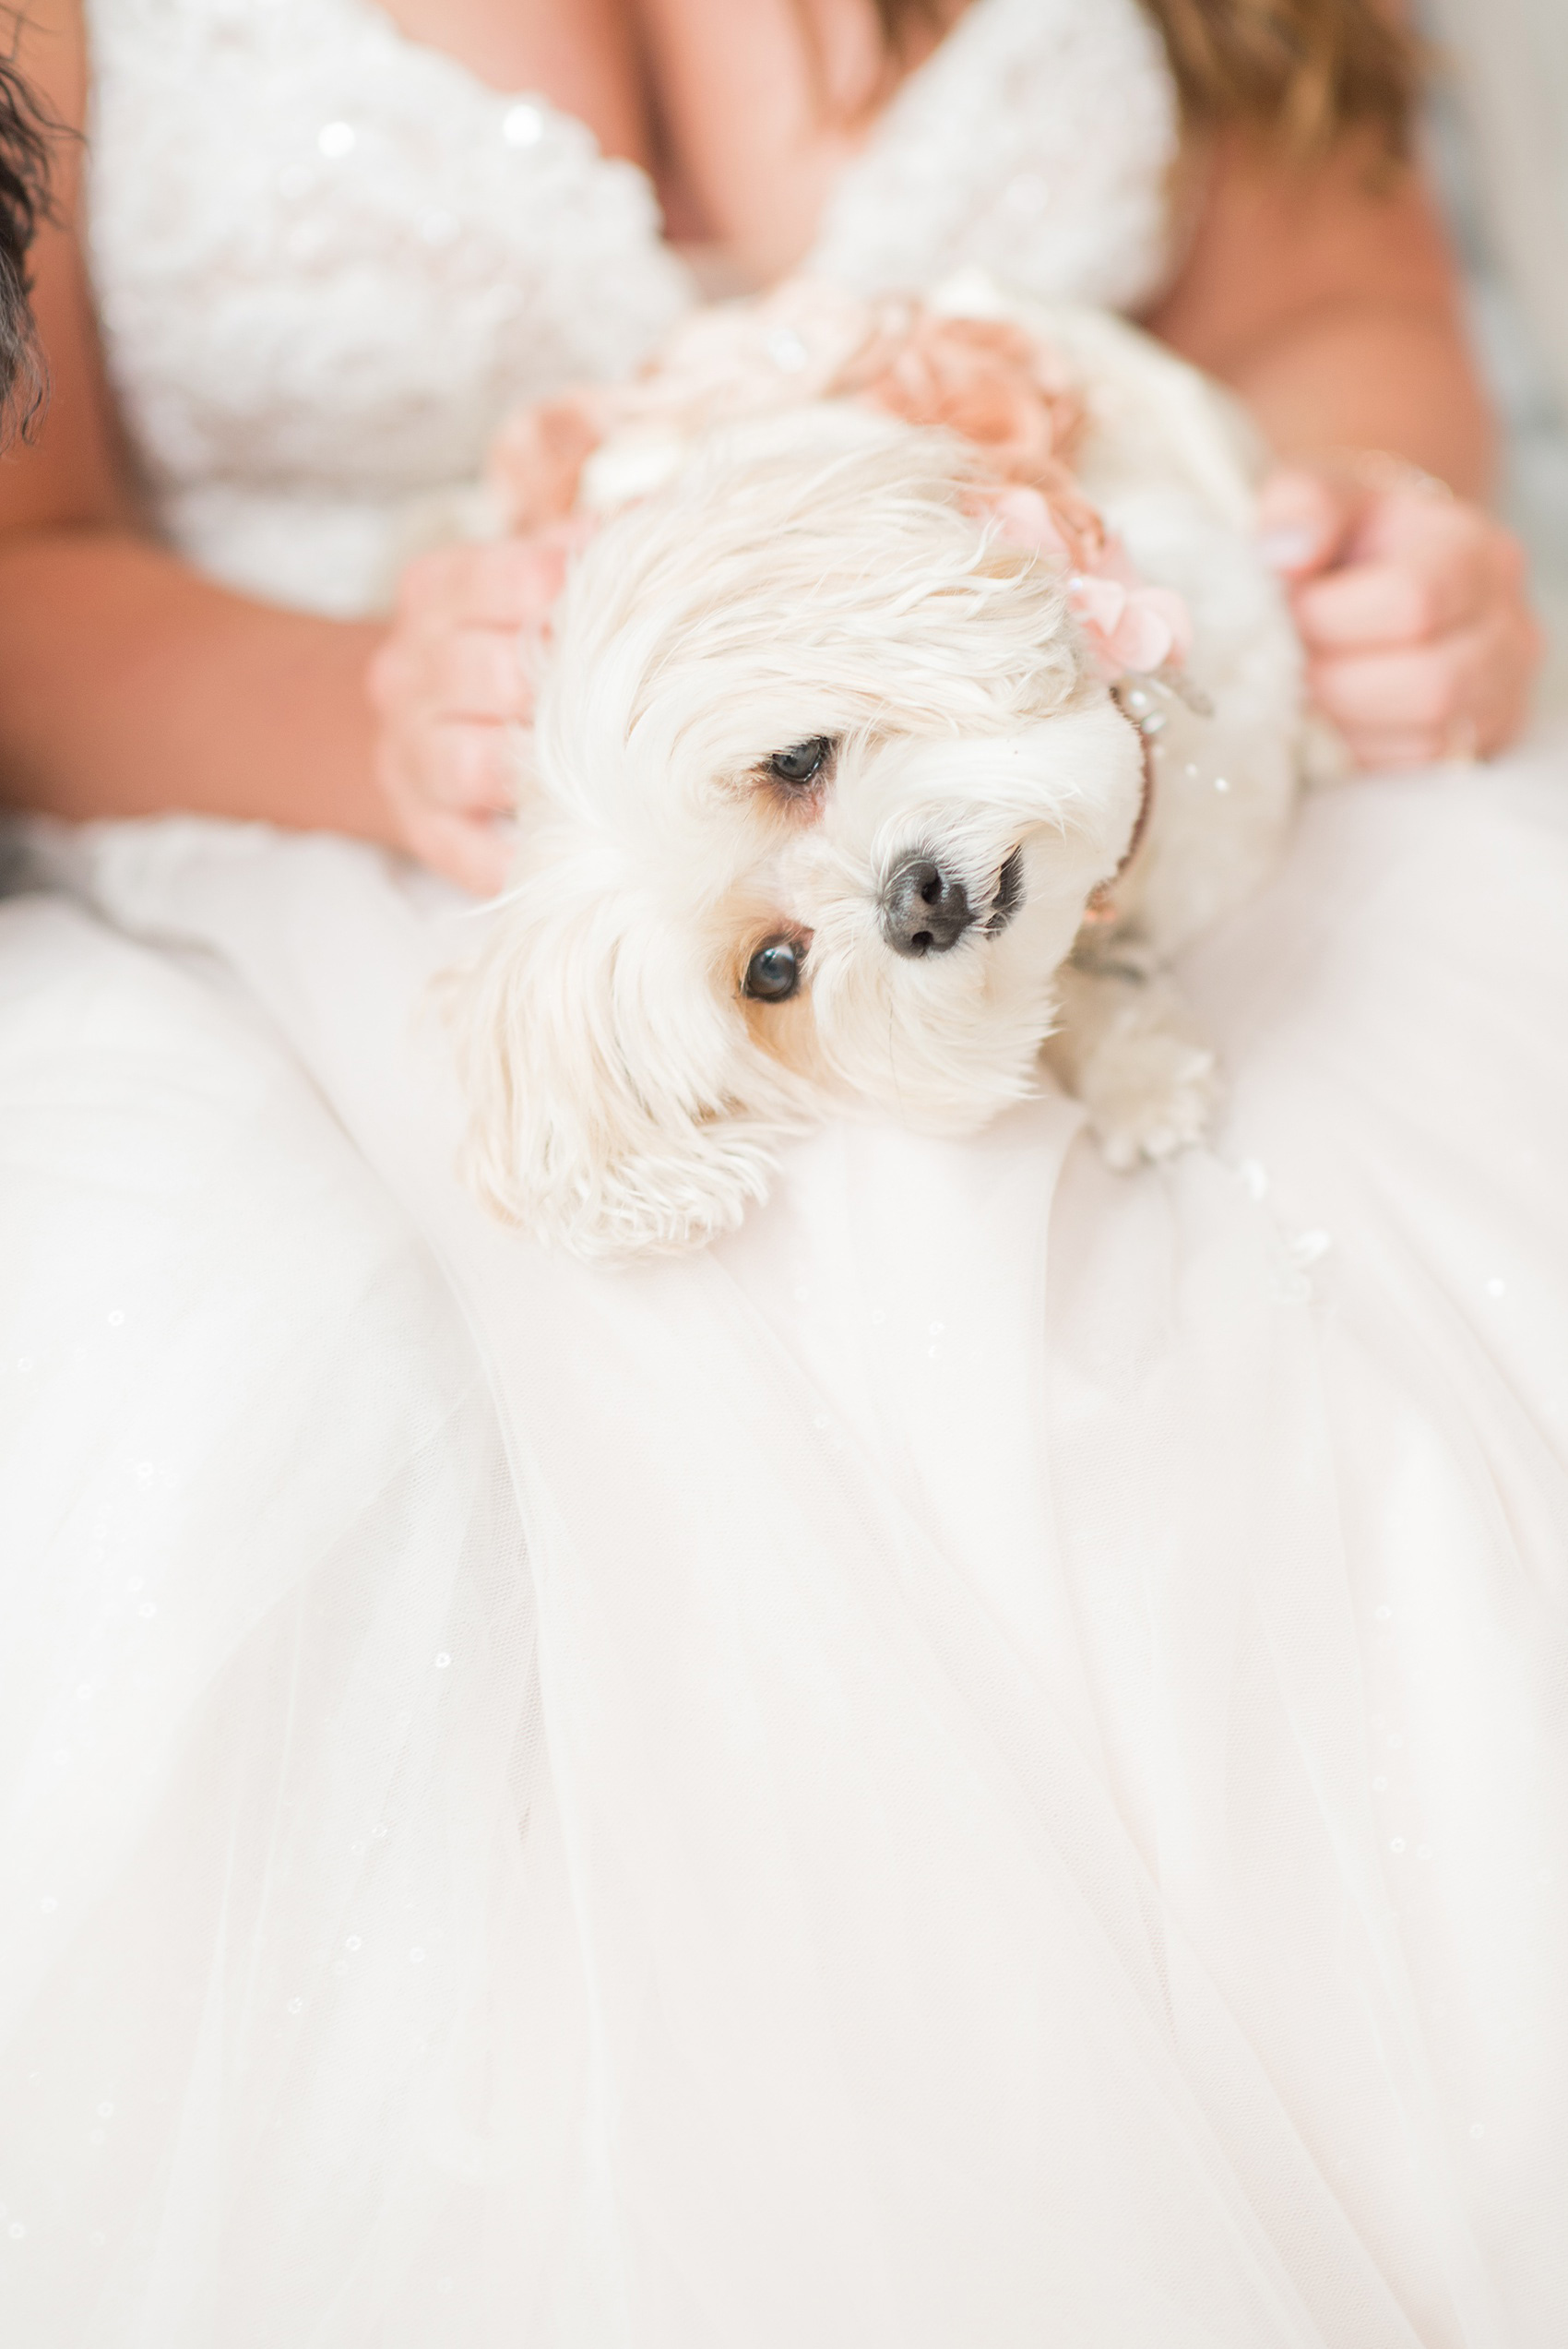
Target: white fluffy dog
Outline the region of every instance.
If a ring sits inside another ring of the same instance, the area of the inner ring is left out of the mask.
[[[1251,545],[1253,446],[1223,395],[1131,328],[1094,313],[1037,309],[971,280],[897,317],[802,288],[729,318],[713,349],[698,331],[638,393],[525,431],[523,473],[566,455],[564,495],[605,519],[574,562],[539,653],[536,727],[524,750],[517,874],[457,993],[457,1041],[473,1113],[466,1171],[493,1210],[589,1258],[682,1247],[731,1227],[761,1199],[787,1137],[858,1100],[922,1127],[963,1132],[1036,1089],[1043,1041],[1119,1166],[1173,1151],[1200,1132],[1214,1090],[1214,1067],[1161,969],[1170,953],[1258,883],[1279,842],[1295,785],[1299,654],[1278,592]],[[1089,579],[1057,454],[1034,473],[986,439],[918,422],[863,391],[916,317],[1000,320],[1027,332],[1050,430],[1072,441],[1075,485],[1115,535]]]

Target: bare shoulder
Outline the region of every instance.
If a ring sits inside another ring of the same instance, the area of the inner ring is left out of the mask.
[[[1458,302],[1456,272],[1433,200],[1418,168],[1387,164],[1367,140],[1348,138],[1330,156],[1306,166],[1288,161],[1239,135],[1221,138],[1190,164],[1189,234],[1179,275],[1146,324],[1194,362],[1225,376],[1241,352],[1291,317],[1348,299],[1452,316]]]

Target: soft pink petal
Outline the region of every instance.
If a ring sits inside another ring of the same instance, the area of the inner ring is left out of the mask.
[[[1072,582],[1071,596],[1072,608],[1082,622],[1101,631],[1108,639],[1115,631],[1127,606],[1128,590],[1117,581],[1087,575],[1076,575]]]
[[[1137,599],[1144,607],[1159,614],[1170,631],[1170,650],[1166,658],[1179,663],[1184,661],[1191,650],[1193,639],[1193,623],[1189,609],[1183,598],[1174,590],[1158,586],[1146,586],[1137,590]]]
[[[1111,649],[1121,669],[1147,673],[1158,669],[1170,658],[1174,639],[1168,618],[1144,602],[1141,594],[1134,594],[1111,637]]]
[[[989,510],[994,516],[1000,535],[1008,542],[1028,547],[1063,562],[1071,561],[1071,551],[1044,496],[1036,489],[1013,485],[1003,489],[988,501]]]

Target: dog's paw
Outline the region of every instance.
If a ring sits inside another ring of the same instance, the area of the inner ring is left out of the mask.
[[[1127,1172],[1143,1160],[1162,1161],[1202,1138],[1220,1094],[1217,1055],[1195,1034],[1184,1000],[1168,977],[1123,960],[1114,970],[1070,968],[1062,974],[1062,1024],[1048,1046],[1048,1055],[1071,1091],[1082,1101],[1109,1164]]]
[[[1080,1071],[1078,1091],[1108,1163],[1118,1171],[1128,1171],[1142,1160],[1162,1161],[1202,1138],[1218,1098],[1218,1073],[1214,1052],[1170,1030],[1131,1023],[1124,1031],[1112,1027]]]

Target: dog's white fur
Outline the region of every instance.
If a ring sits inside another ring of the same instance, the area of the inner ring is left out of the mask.
[[[1148,578],[1182,591],[1196,623],[1189,672],[1215,710],[1164,709],[1152,821],[1107,927],[1079,936],[1089,895],[1118,873],[1142,799],[1144,744],[1091,664],[1055,571],[976,516],[984,466],[964,443],[830,401],[718,431],[667,459],[671,477],[612,517],[572,567],[540,666],[537,715],[521,796],[518,873],[458,994],[457,1040],[474,1113],[466,1171],[493,1209],[589,1258],[683,1247],[733,1226],[766,1188],[784,1139],[857,1098],[924,1127],[964,1131],[1035,1089],[1041,1042],[1066,1012],[1052,1051],[1118,1163],[1175,1148],[1199,1131],[1213,1091],[1213,1058],[1190,1033],[1158,964],[1254,885],[1277,849],[1292,793],[1299,687],[1295,644],[1277,590],[1250,545],[1252,452],[1226,403],[1194,374],[1114,319],[1023,305],[972,280],[944,296],[950,309],[1022,321],[1063,353],[1087,394],[1091,422],[1079,477]],[[877,922],[881,884],[904,857],[932,856],[983,907],[1016,851],[1024,885],[1014,918],[921,960],[893,953]],[[755,946],[779,932],[809,937],[805,988],[789,1003],[748,1002],[741,983]],[[804,804],[767,781],[768,755],[818,735],[838,743],[831,778]]]

